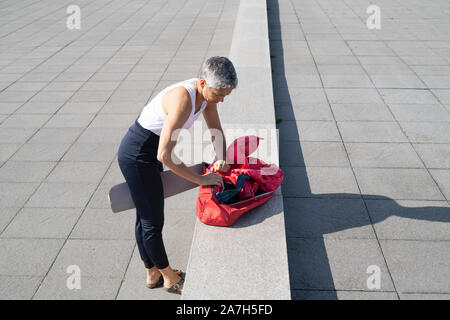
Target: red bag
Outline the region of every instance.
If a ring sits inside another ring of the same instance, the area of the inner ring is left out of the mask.
[[[254,136],[247,136],[236,139],[227,150],[227,159],[231,160],[230,166],[230,170],[226,172],[218,172],[222,177],[225,182],[231,183],[235,186],[240,175],[246,175],[248,176],[238,194],[238,200],[231,203],[221,203],[216,196],[218,192],[224,191],[222,186],[200,186],[200,189],[196,205],[196,209],[197,215],[201,222],[209,225],[220,226],[230,226],[236,222],[244,213],[266,202],[273,196],[273,192],[279,187],[283,179],[283,174],[280,168],[274,164],[269,165],[258,159],[249,157],[257,148],[261,138]],[[214,171],[213,162],[208,169]],[[207,173],[207,167],[205,166],[203,173]]]

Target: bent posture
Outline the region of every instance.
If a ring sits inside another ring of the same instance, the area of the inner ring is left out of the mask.
[[[170,266],[163,243],[162,232],[164,221],[164,195],[160,173],[163,169],[163,163],[176,174],[199,185],[222,185],[222,179],[218,173],[208,173],[204,175],[198,175],[183,164],[172,152],[176,144],[179,128],[189,129],[201,113],[210,129],[220,130],[223,138],[221,146],[214,145],[218,159],[215,164],[217,170],[227,171],[229,167],[225,160],[226,150],[226,144],[217,110],[217,104],[223,101],[237,85],[237,76],[233,64],[227,58],[215,56],[208,59],[203,63],[200,77],[179,82],[164,89],[148,103],[122,140],[118,153],[118,160],[121,171],[129,187],[131,195],[136,207],[136,216],[135,233],[138,250],[147,272],[147,287],[152,288],[163,286],[168,292],[181,294],[185,275],[181,270],[173,270]]]

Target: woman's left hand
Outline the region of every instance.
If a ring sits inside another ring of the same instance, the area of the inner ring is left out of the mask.
[[[219,171],[223,172],[227,172],[230,168],[230,167],[226,162],[225,160],[219,160],[215,162],[214,163],[214,168],[215,172],[219,172]]]

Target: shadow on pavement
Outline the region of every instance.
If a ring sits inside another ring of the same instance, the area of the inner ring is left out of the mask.
[[[308,181],[303,181],[302,186],[303,193],[301,198],[285,198],[285,222],[288,252],[288,259],[291,291],[300,290],[302,299],[308,299],[308,291],[325,291],[323,296],[329,299],[338,299],[325,244],[323,237],[328,234],[365,226],[376,224],[394,216],[412,219],[441,222],[450,222],[450,211],[448,207],[403,207],[394,200],[383,196],[352,194],[312,194]],[[278,2],[274,0],[268,0],[268,13],[270,33],[270,49],[272,54],[276,55],[277,61],[276,73],[272,73],[274,96],[283,96],[283,107],[289,110],[288,119],[295,119],[285,74],[284,65],[283,43],[281,39],[280,18]],[[300,143],[300,138],[297,133],[296,137],[290,136],[289,154],[300,155],[298,168],[303,169],[302,176],[307,177],[306,170]],[[251,217],[243,216],[236,227],[243,227],[260,222],[282,211],[275,208],[265,216]],[[295,248],[294,243],[289,240],[289,233],[299,233],[302,237],[294,236],[290,239],[299,238],[304,240],[305,245],[301,248]],[[369,213],[367,209],[368,203],[373,205],[372,200],[376,200],[377,206],[376,214]],[[292,203],[299,200],[299,207]],[[291,205],[287,205],[286,199],[290,200]],[[338,209],[336,204],[340,202],[341,204]],[[277,108],[277,102],[275,98],[275,108]],[[280,154],[284,152],[281,146]],[[346,205],[351,203],[360,205]],[[294,300],[296,295],[292,294]]]

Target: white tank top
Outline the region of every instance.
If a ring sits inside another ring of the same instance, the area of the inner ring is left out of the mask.
[[[190,116],[182,128],[189,129],[193,123],[203,111],[207,104],[206,99],[201,106],[198,112],[194,114],[195,110],[196,93],[196,89],[194,86],[195,81],[200,80],[197,78],[193,78],[191,79],[185,80],[174,84],[164,89],[157,95],[145,106],[137,120],[140,125],[144,128],[149,130],[160,136],[164,122],[167,117],[163,110],[161,101],[164,94],[175,87],[184,86],[190,94],[192,102],[192,110]]]

